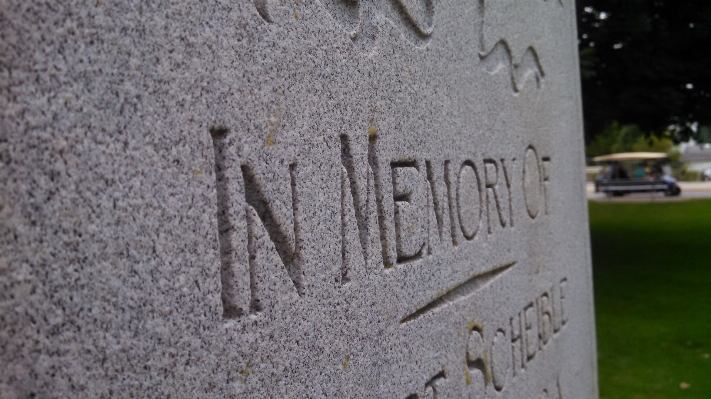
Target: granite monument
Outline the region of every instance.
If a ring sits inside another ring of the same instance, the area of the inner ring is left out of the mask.
[[[591,267],[584,186],[583,140],[574,2],[570,0],[278,0],[115,2],[102,1],[48,2],[9,0],[0,5],[0,395],[4,398],[168,398],[597,398]]]

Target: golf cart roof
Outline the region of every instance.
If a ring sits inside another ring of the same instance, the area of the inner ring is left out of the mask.
[[[663,159],[669,156],[665,153],[655,152],[630,152],[626,153],[618,153],[594,157],[593,161],[597,162],[614,161],[635,161],[650,160]]]

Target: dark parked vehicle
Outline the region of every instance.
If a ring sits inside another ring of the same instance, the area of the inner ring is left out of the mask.
[[[609,196],[621,196],[629,193],[652,192],[662,192],[668,196],[678,196],[682,192],[676,180],[670,176],[671,171],[666,162],[667,154],[663,153],[643,152],[635,153],[620,153],[594,157],[592,161],[606,163],[595,182],[595,191],[605,193]]]

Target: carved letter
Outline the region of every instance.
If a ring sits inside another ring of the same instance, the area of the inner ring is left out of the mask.
[[[508,377],[510,355],[510,347],[504,330],[499,329],[494,338],[491,351],[491,369],[492,379],[494,386],[497,391],[503,390]]]
[[[498,175],[498,166],[496,161],[492,159],[485,159],[484,164],[485,183],[486,191],[486,210],[487,216],[488,234],[492,233],[490,206],[491,204],[490,193],[493,198],[501,227],[505,227],[506,223],[502,213],[497,191]]]
[[[480,392],[484,392],[489,376],[488,366],[486,362],[487,356],[481,329],[479,326],[474,326],[470,331],[467,344],[466,361],[467,369],[465,370],[467,374],[467,385],[472,384],[472,378],[475,378],[474,385],[475,389]]]
[[[241,178],[238,167],[239,163],[231,150],[230,144],[232,137],[228,136],[228,129],[220,126],[210,129],[214,148],[217,203],[217,216],[221,263],[221,293],[223,308],[223,317],[228,319],[238,317],[248,313],[251,301],[250,282],[246,233],[246,220],[243,206],[233,206],[236,202],[244,200],[243,195],[239,190]]]
[[[219,127],[211,129],[215,154],[215,167],[218,215],[218,231],[220,240],[223,317],[232,318],[244,315],[249,311],[253,313],[288,297],[303,295],[304,284],[299,257],[298,237],[299,233],[298,216],[299,207],[296,183],[296,164],[288,165],[288,176],[285,172],[287,168],[278,169],[275,175],[278,181],[274,185],[262,186],[251,168],[238,159],[234,152],[234,137],[229,136],[226,128]],[[272,200],[268,200],[265,190],[270,194]],[[278,257],[271,253],[275,251]]]
[[[512,178],[509,173],[509,169],[506,166],[505,159],[501,157],[501,163],[503,171],[504,176],[506,181],[506,185],[508,193],[509,213],[509,224],[512,228],[514,225],[513,199],[512,184]],[[516,157],[511,160],[512,165],[512,169],[515,168]]]
[[[446,381],[446,376],[443,370],[434,376],[425,384],[425,388],[424,399],[438,399],[439,386],[445,379]]]
[[[530,361],[536,354],[538,346],[537,315],[537,311],[535,303],[530,303],[524,310],[523,318],[524,316],[526,356],[527,361]]]
[[[548,214],[550,213],[549,195],[550,175],[550,169],[551,157],[542,157],[542,174],[544,194],[545,209],[545,213]]]
[[[428,220],[429,254],[439,245],[449,246],[449,241],[451,238],[451,217],[447,193],[447,185],[444,184],[446,169],[444,163],[440,163],[433,167],[431,160],[426,160],[426,171],[429,188],[428,203]],[[443,179],[438,181],[435,178],[440,172]],[[446,161],[447,165],[450,162]]]
[[[510,319],[511,331],[511,345],[512,353],[513,373],[515,377],[518,368],[525,368],[525,349],[523,333],[524,333],[522,312],[518,312],[518,314]]]
[[[567,288],[567,278],[563,278],[560,282],[560,300],[559,305],[560,307],[561,325],[562,326],[566,324],[568,320],[568,318],[565,312],[564,307],[564,301],[566,296]]]
[[[524,197],[528,213],[531,219],[535,219],[539,213],[541,198],[541,183],[540,162],[536,151],[533,146],[529,146],[525,152],[523,170],[523,179]]]
[[[539,312],[538,316],[539,324],[539,339],[540,343],[539,347],[542,348],[547,344],[551,335],[552,325],[552,308],[549,293],[547,292],[538,297],[538,306]]]
[[[288,221],[278,218],[270,208],[265,195],[257,181],[256,177],[249,166],[245,165],[241,167],[243,177],[245,193],[245,200],[248,206],[254,209],[270,238],[299,295],[303,295],[303,278],[298,260],[298,242],[297,237],[298,220],[295,216],[297,209],[295,178],[296,165],[292,163],[289,167],[289,172],[292,202],[292,220]],[[292,225],[292,231],[284,229],[284,225]],[[254,256],[250,252],[250,257]]]
[[[461,230],[464,236],[468,240],[473,240],[478,230],[481,221],[482,205],[482,197],[479,182],[479,176],[473,161],[465,161],[460,168],[458,179],[457,192],[457,205],[458,217]]]
[[[421,177],[416,163],[391,163],[392,173],[395,223],[396,229],[397,259],[398,263],[421,258],[426,242],[426,216],[427,192],[425,188],[426,181]]]
[[[457,230],[456,201],[454,193],[455,189],[452,182],[452,176],[451,163],[448,159],[445,163],[445,170],[444,174],[447,191],[448,204],[450,219],[450,230],[453,247],[458,245],[457,235],[458,236]]]
[[[341,162],[342,166],[341,177],[341,207],[342,211],[341,220],[342,254],[341,284],[345,284],[362,272],[364,265],[368,262],[369,246],[368,205],[371,205],[369,198],[373,189],[368,183],[364,189],[360,188],[357,182],[357,170],[354,165],[354,156],[352,152],[348,135],[341,135]],[[366,175],[370,172],[368,164],[366,163]],[[356,238],[358,244],[353,243],[353,238]],[[352,226],[354,221],[357,226]],[[357,234],[357,238],[352,236]]]
[[[380,231],[380,236],[382,251],[382,256],[385,268],[391,268],[396,260],[396,253],[394,231],[392,224],[392,215],[386,209],[386,199],[383,190],[383,174],[381,173],[380,156],[380,150],[378,146],[378,134],[369,134],[368,160],[374,176],[374,186],[377,205],[378,223]]]

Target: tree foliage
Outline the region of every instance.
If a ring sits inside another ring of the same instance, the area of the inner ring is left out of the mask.
[[[697,130],[691,127],[711,124],[711,46],[711,0],[577,0],[581,70],[585,126],[588,143],[615,120],[624,125],[634,124],[646,132],[661,132],[674,125],[679,139],[683,140],[691,136],[697,136]]]
[[[652,133],[646,133],[638,126],[633,124],[629,125],[623,125],[616,121],[610,124],[600,133],[593,138],[586,148],[586,156],[591,157],[622,152],[662,152],[667,153],[672,161],[677,161],[680,155],[675,146],[671,136],[671,133],[667,131],[659,135]]]

